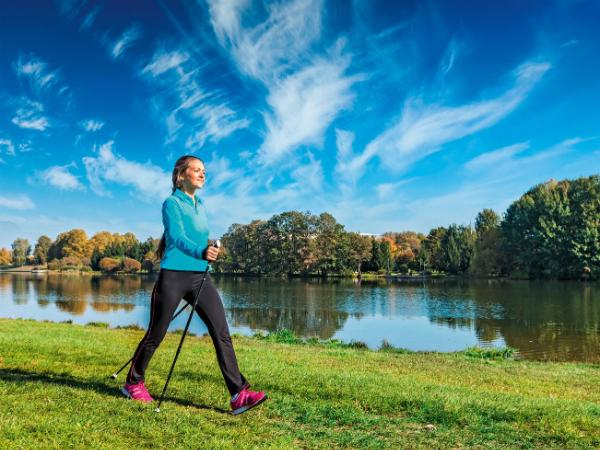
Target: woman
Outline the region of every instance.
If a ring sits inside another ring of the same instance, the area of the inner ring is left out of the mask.
[[[123,392],[129,398],[144,402],[153,401],[144,384],[145,370],[152,356],[164,337],[176,308],[182,298],[192,305],[200,287],[208,263],[217,260],[219,249],[208,245],[209,232],[203,203],[195,194],[196,189],[202,188],[205,182],[205,169],[202,159],[187,155],[178,159],[172,172],[173,193],[163,204],[162,212],[164,231],[157,252],[161,260],[161,269],[151,297],[151,310],[148,330],[136,349]],[[239,370],[222,303],[216,289],[207,275],[195,310],[207,326],[215,348],[219,365],[227,386],[232,396],[230,404],[234,414],[239,414],[259,404],[266,399],[265,393],[250,391],[248,383]]]

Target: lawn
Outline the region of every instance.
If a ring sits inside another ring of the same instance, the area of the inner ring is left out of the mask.
[[[286,332],[266,338],[233,337],[241,369],[255,388],[267,391],[271,399],[240,417],[228,414],[228,397],[209,337],[188,337],[160,413],[154,412],[153,406],[126,400],[118,389],[124,378],[123,372],[117,381],[108,378],[131,354],[144,331],[24,320],[0,319],[0,448],[238,448],[587,448],[600,447],[600,366],[588,364],[536,362],[500,358],[499,353],[471,351],[452,354],[403,352],[390,348],[378,351],[343,346],[338,343],[299,343]],[[170,332],[149,366],[147,382],[150,392],[158,398],[180,337]]]

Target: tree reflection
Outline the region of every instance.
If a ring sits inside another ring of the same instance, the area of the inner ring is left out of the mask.
[[[237,327],[246,326],[256,330],[274,331],[285,328],[293,331],[296,335],[304,337],[318,337],[322,339],[328,339],[341,329],[350,315],[341,307],[347,294],[347,286],[354,287],[351,281],[347,283],[324,283],[318,279],[308,281],[304,280],[294,280],[283,282],[254,278],[233,278],[217,277],[215,282],[225,301],[232,325]]]
[[[85,313],[89,304],[95,311],[106,312],[119,310],[130,311],[135,308],[135,304],[131,300],[136,298],[142,301],[149,301],[149,295],[145,295],[155,281],[152,277],[134,276],[124,276],[118,277],[42,274],[13,274],[9,276],[0,278],[4,284],[8,284],[13,293],[13,302],[19,304],[26,303],[29,298],[35,298],[39,306],[44,306],[54,302],[59,310],[76,315],[81,315]]]

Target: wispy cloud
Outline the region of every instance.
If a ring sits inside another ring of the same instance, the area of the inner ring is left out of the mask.
[[[274,165],[300,145],[320,145],[325,131],[341,111],[350,107],[354,98],[350,87],[360,78],[345,75],[350,63],[350,57],[342,55],[344,40],[340,39],[328,54],[322,54],[313,48],[321,36],[323,2],[319,0],[299,0],[270,4],[267,9],[267,19],[253,26],[244,26],[244,12],[249,2],[236,1],[231,8],[226,1],[209,1],[209,10],[214,31],[220,43],[230,54],[242,74],[258,80],[264,84],[268,92],[266,100],[270,110],[264,113],[266,136],[258,152],[260,162],[266,165]]]
[[[543,168],[540,165],[542,161],[551,159],[562,155],[570,151],[576,146],[587,139],[577,137],[564,140],[543,150],[531,151],[525,156],[521,156],[522,151],[531,149],[529,142],[519,143],[488,152],[484,153],[469,161],[464,165],[467,170],[477,175],[484,177],[488,180],[493,180],[495,179],[503,181],[520,177],[528,178],[528,173],[536,171],[534,167]]]
[[[452,40],[449,44],[443,57],[440,63],[440,74],[443,76],[447,75],[452,69],[454,66],[460,47],[456,40]]]
[[[45,183],[63,190],[81,190],[85,188],[77,176],[73,175],[69,170],[70,167],[77,167],[74,163],[63,166],[53,166],[41,172],[36,172],[34,179],[29,181],[33,182],[40,180]]]
[[[510,159],[521,152],[529,148],[529,142],[523,142],[501,148],[481,154],[466,163],[465,167],[470,170],[477,170],[491,166]]]
[[[93,25],[101,9],[100,7],[95,7],[95,8],[90,11],[90,12],[86,14],[85,18],[82,21],[80,27],[81,30],[86,30],[90,29]]]
[[[352,163],[358,167],[363,167],[371,158],[378,156],[389,169],[396,172],[401,172],[417,161],[441,149],[444,144],[454,141],[494,125],[520,105],[527,95],[550,68],[549,63],[525,63],[514,72],[515,85],[501,96],[454,107],[435,105],[426,105],[418,98],[411,98],[405,104],[400,119],[368,144],[362,154],[358,155]]]
[[[15,155],[15,148],[13,142],[9,139],[4,138],[0,139],[0,153],[4,153],[8,155],[13,156]]]
[[[213,29],[223,45],[228,48],[240,69],[246,74],[266,82],[280,78],[284,73],[297,68],[300,63],[307,58],[310,45],[319,38],[321,31],[321,20],[322,0],[296,0],[271,4],[268,8],[268,18],[254,27],[246,28],[242,26],[242,14],[249,1],[234,1],[232,5],[225,0],[208,1]]]
[[[186,140],[185,147],[190,150],[194,150],[202,147],[207,140],[211,140],[218,142],[239,129],[247,128],[250,123],[247,119],[238,119],[234,111],[224,104],[214,104],[209,103],[199,105],[191,110],[191,117],[202,120],[204,126],[192,135]]]
[[[112,151],[114,141],[110,141],[99,147],[97,157],[89,156],[83,158],[87,177],[93,191],[100,195],[111,196],[105,188],[105,183],[110,182],[131,187],[144,198],[148,200],[163,200],[171,191],[170,175],[157,166],[153,165],[149,162],[145,164],[128,160]]]
[[[140,27],[136,25],[134,25],[129,28],[123,32],[123,33],[116,41],[112,43],[110,51],[111,55],[114,59],[118,59],[134,42],[138,40],[142,37],[142,33]]]
[[[151,60],[142,70],[142,74],[147,75],[152,75],[153,77],[157,77],[172,69],[177,69],[190,58],[187,53],[180,50],[167,51],[163,49],[160,49],[156,51]]]
[[[104,127],[105,123],[103,121],[95,119],[86,119],[88,120],[81,121],[79,124],[85,131],[90,132],[95,132],[100,130]]]
[[[288,153],[300,145],[305,144],[320,145],[325,131],[341,111],[350,107],[353,97],[350,88],[357,78],[343,76],[349,61],[335,60],[331,61],[321,60],[271,86],[271,91],[266,101],[273,111],[264,115],[268,134],[259,150],[259,160],[268,165],[278,162]]]
[[[349,189],[356,181],[364,169],[358,159],[354,157],[353,144],[355,137],[355,133],[345,130],[335,129],[337,153],[335,171],[338,177],[338,180],[343,189]]]
[[[12,119],[13,124],[21,128],[40,131],[44,131],[50,127],[49,119],[44,114],[44,107],[42,103],[30,100],[30,99],[24,97],[15,102],[18,106]]]
[[[60,76],[58,70],[50,70],[47,63],[32,55],[26,56],[21,54],[18,59],[13,64],[13,68],[16,74],[19,78],[23,78],[27,80],[33,92],[38,95],[42,94],[52,87],[57,85],[60,80]]]
[[[16,196],[8,197],[0,196],[0,207],[4,207],[6,208],[22,210],[31,209],[35,207],[35,205],[29,197],[25,195],[14,195]]]
[[[139,74],[157,90],[152,100],[156,111],[164,122],[167,129],[167,143],[171,143],[179,139],[183,140],[186,148],[191,151],[195,151],[207,142],[217,143],[237,130],[249,127],[249,121],[239,115],[218,91],[212,91],[204,87],[202,81],[202,66],[182,48],[171,50],[159,48]]]

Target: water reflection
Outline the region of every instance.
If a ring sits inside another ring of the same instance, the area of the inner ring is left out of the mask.
[[[319,280],[297,280],[285,281],[248,278],[213,277],[222,295],[232,331],[273,330],[288,328],[298,335],[362,340],[375,347],[383,338],[395,345],[420,350],[457,350],[470,345],[509,345],[518,349],[524,357],[538,359],[600,361],[600,290],[597,284],[566,282],[521,282],[495,280],[468,282],[439,280],[423,283],[408,283],[364,282],[358,285],[350,280],[325,281]],[[0,274],[0,316],[60,320],[71,317],[83,323],[98,320],[117,325],[136,323],[147,326],[150,293],[157,276],[95,276],[12,274]]]

